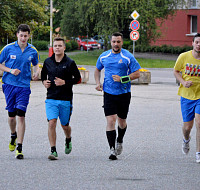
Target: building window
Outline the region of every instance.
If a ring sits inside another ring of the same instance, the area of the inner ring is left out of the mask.
[[[197,16],[191,16],[191,33],[197,33]]]
[[[197,6],[197,0],[192,0],[192,6],[190,7],[196,8]]]

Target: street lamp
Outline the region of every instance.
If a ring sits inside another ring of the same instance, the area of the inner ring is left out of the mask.
[[[52,56],[53,52],[52,41],[53,27],[53,0],[50,0],[50,42],[49,53],[49,57]]]

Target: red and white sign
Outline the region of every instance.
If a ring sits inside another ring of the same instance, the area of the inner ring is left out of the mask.
[[[133,30],[138,30],[140,26],[139,22],[137,20],[133,20],[130,25],[130,28]]]
[[[139,32],[137,31],[132,31],[130,34],[130,39],[134,41],[137,41],[139,38]]]

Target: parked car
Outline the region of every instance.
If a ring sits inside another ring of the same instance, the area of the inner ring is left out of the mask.
[[[85,51],[89,50],[100,49],[101,47],[101,45],[94,40],[92,39],[93,40],[89,39],[84,39],[76,38],[76,40],[78,44],[78,49],[82,50],[80,51],[87,50]]]
[[[101,49],[105,49],[104,41],[104,37],[102,36],[96,35],[91,39],[93,39],[98,42],[101,46]],[[110,42],[111,41],[108,41],[108,45]],[[110,38],[110,37],[109,36],[109,38]]]

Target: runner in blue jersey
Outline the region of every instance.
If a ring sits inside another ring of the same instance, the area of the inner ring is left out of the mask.
[[[3,82],[2,89],[5,96],[7,107],[6,105],[6,110],[8,110],[8,123],[10,127],[11,133],[11,140],[9,144],[9,150],[14,151],[16,147],[16,139],[17,139],[16,159],[22,159],[25,157],[22,153],[22,145],[24,137],[25,129],[25,115],[26,111],[29,101],[29,97],[31,93],[30,87],[31,75],[31,62],[33,66],[33,80],[37,80],[39,75],[39,68],[38,64],[39,58],[38,52],[35,47],[28,43],[28,40],[30,36],[30,27],[25,24],[20,24],[17,30],[17,41],[6,46],[0,51],[0,70],[4,71],[2,80]]]
[[[141,68],[139,64],[132,54],[126,50],[122,48],[123,42],[123,35],[118,32],[112,34],[111,43],[112,49],[105,52],[101,54],[97,61],[96,67],[94,75],[97,86],[96,87],[96,91],[104,91],[104,112],[106,117],[107,123],[106,132],[107,138],[110,148],[110,154],[109,159],[116,160],[118,155],[122,154],[123,144],[123,138],[125,134],[127,127],[126,119],[128,114],[129,106],[131,98],[131,80],[139,78],[140,74],[139,69]],[[100,81],[101,71],[104,67],[105,74],[103,86]],[[115,124],[118,119],[118,130],[117,145],[115,149],[116,134]]]

